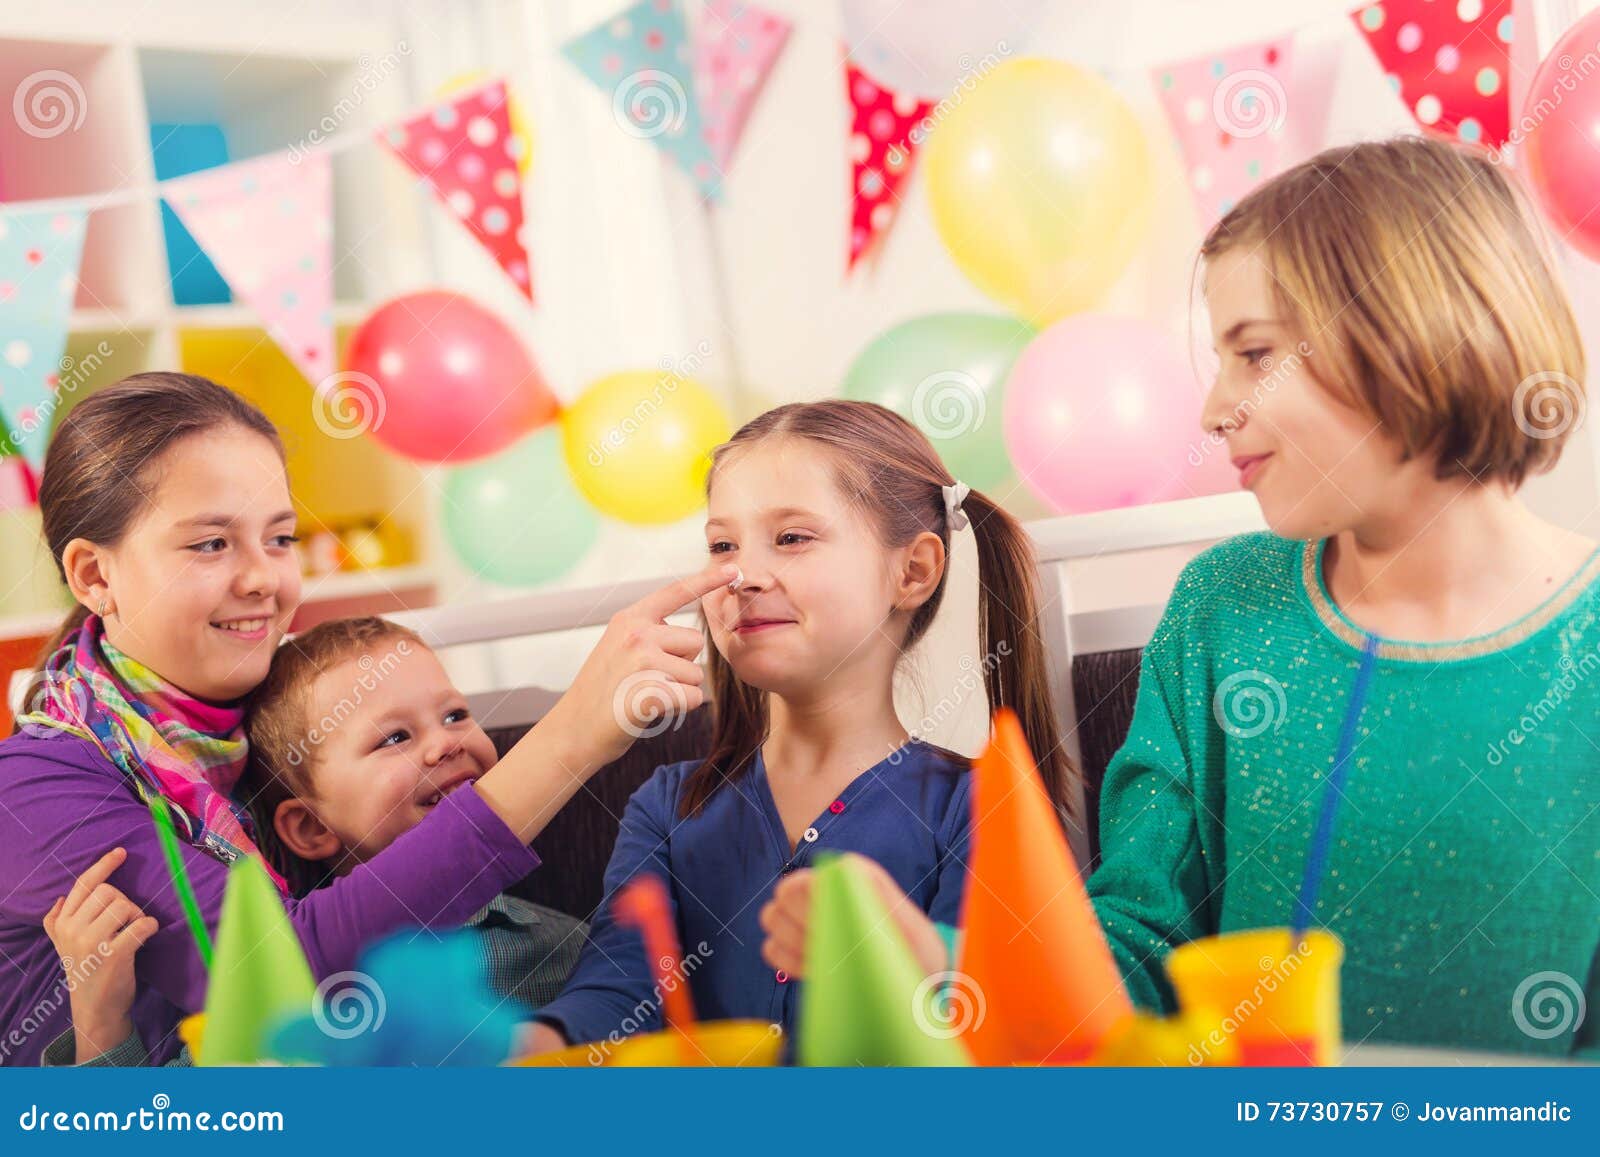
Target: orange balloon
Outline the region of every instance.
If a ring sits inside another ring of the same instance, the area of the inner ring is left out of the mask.
[[[962,922],[963,938],[959,968],[982,998],[984,1015],[970,1017],[963,1037],[980,1065],[1085,1062],[1107,1035],[1133,1014],[1132,1005],[1016,716],[1004,708],[994,716],[994,736],[973,767],[971,853]]]

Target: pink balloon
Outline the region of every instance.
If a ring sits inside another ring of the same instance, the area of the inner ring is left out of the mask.
[[[559,405],[526,349],[504,322],[466,297],[440,290],[406,295],[382,305],[364,321],[349,342],[345,372],[337,377],[341,391],[364,396],[352,399],[367,417],[367,430],[378,442],[407,457],[432,462],[461,462],[492,455],[554,419]]]
[[[1536,198],[1557,234],[1591,259],[1600,260],[1600,92],[1587,73],[1575,72],[1577,63],[1587,58],[1600,38],[1600,10],[1581,18],[1564,34],[1540,66],[1529,88],[1520,122],[1515,127],[1525,133],[1521,156]]]
[[[1004,426],[1006,445],[1019,476],[1032,491],[1059,513],[1086,513],[1215,492],[1215,482],[1197,490],[1196,478],[1212,475],[1199,420],[1203,394],[1191,366],[1166,333],[1140,320],[1082,313],[1060,321],[1035,337],[1018,358],[1005,385]]]

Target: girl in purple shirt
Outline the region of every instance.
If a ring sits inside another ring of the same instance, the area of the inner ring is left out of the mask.
[[[27,697],[17,731],[0,748],[0,1064],[32,1064],[67,1025],[72,984],[42,925],[54,906],[110,848],[126,849],[109,887],[78,901],[105,908],[112,934],[148,919],[140,928],[132,1022],[154,1064],[176,1054],[175,1024],[203,1006],[207,976],[165,867],[150,808],[166,808],[178,828],[184,864],[205,922],[214,932],[230,861],[257,853],[249,817],[231,792],[244,763],[241,699],[260,683],[300,601],[294,514],[278,434],[262,413],[213,382],[179,373],[138,374],[83,401],[63,420],[51,443],[41,480],[40,504],[47,544],[77,604]],[[665,617],[733,578],[732,566],[712,565],[617,614],[561,702],[477,783],[444,797],[417,826],[333,885],[285,905],[317,977],[351,968],[364,945],[400,927],[456,927],[539,863],[527,843],[596,770],[617,757],[666,705],[689,711],[701,703],[700,632],[665,624]],[[634,695],[616,695],[625,679]]]

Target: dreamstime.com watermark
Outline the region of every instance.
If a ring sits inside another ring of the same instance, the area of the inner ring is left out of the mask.
[[[1575,661],[1570,655],[1563,655],[1557,660],[1561,673],[1554,678],[1545,694],[1522,714],[1515,725],[1508,729],[1504,737],[1488,746],[1485,758],[1488,766],[1499,767],[1511,753],[1512,748],[1520,747],[1553,714],[1564,705],[1581,684],[1594,672],[1600,669],[1600,652],[1591,649]]]
[[[63,356],[59,361],[54,388],[40,404],[31,410],[24,411],[7,438],[13,453],[20,452],[22,442],[39,430],[48,428],[62,403],[90,380],[114,351],[107,341],[101,340],[93,350],[81,357]]]
[[[604,1040],[593,1042],[589,1045],[587,1056],[588,1064],[597,1067],[604,1065],[615,1048],[653,1022],[666,993],[674,992],[679,986],[687,983],[689,978],[715,952],[703,939],[679,961],[664,957],[661,962],[664,977],[658,984],[658,991],[636,1004]]]
[[[642,139],[649,139],[664,135],[675,136],[683,131],[688,113],[688,96],[682,84],[669,72],[648,68],[630,74],[621,81],[613,93],[613,118],[628,135]]]
[[[1235,404],[1230,420],[1223,427],[1224,431],[1244,425],[1265,399],[1298,372],[1314,351],[1309,341],[1299,341],[1294,351],[1280,360],[1275,360],[1269,355],[1260,359],[1259,368],[1264,372],[1257,380],[1249,396]],[[1215,448],[1226,446],[1226,434],[1213,429],[1197,444],[1190,447],[1187,459],[1191,467],[1200,467]]]
[[[17,1050],[23,1047],[40,1031],[50,1024],[55,1014],[68,1003],[78,987],[95,975],[111,952],[110,944],[101,941],[88,956],[77,960],[67,957],[61,959],[63,975],[46,995],[14,1022],[13,1026],[0,1041],[0,1065],[5,1064]]]
[[[1562,53],[1555,61],[1557,73],[1550,88],[1539,93],[1529,92],[1523,101],[1521,117],[1511,126],[1504,144],[1488,148],[1488,159],[1495,164],[1510,161],[1522,143],[1562,106],[1565,96],[1576,91],[1579,85],[1600,71],[1600,41],[1575,61],[1571,53]]]
[[[959,661],[960,672],[949,691],[909,730],[912,740],[925,740],[959,711],[963,703],[974,694],[984,696],[987,681],[993,674],[1001,659],[1013,654],[1008,640],[999,640],[992,652],[985,654],[981,662],[968,655],[963,655]],[[891,766],[897,766],[906,757],[907,747],[901,746],[890,753],[888,760]]]
[[[80,82],[69,73],[54,68],[34,72],[23,78],[14,91],[12,105],[15,122],[25,134],[40,139],[53,138],[82,127],[88,113],[86,92]]]
[[[363,105],[368,97],[399,70],[402,59],[411,55],[411,46],[403,39],[397,42],[395,48],[374,61],[368,53],[357,58],[359,71],[348,90],[305,136],[291,144],[288,149],[290,165],[297,165],[311,152],[339,130]]]
[[[996,42],[994,51],[983,56],[974,65],[969,54],[962,54],[957,63],[961,73],[949,94],[941,99],[926,115],[912,126],[905,138],[912,146],[921,146],[937,127],[976,90],[979,82],[997,68],[1012,52],[1005,39]],[[891,169],[898,169],[909,161],[909,154],[902,146],[903,142],[897,141],[886,152],[886,162]]]
[[[1234,738],[1251,739],[1270,730],[1275,732],[1281,729],[1287,717],[1287,696],[1282,684],[1269,673],[1255,669],[1231,673],[1219,683],[1213,695],[1213,715],[1223,731]]]
[[[348,1039],[380,1029],[387,1017],[387,1001],[381,985],[371,976],[363,972],[351,970],[335,973],[325,978],[318,984],[312,1006],[312,1017],[319,1030],[332,1039]]]
[[[312,751],[323,743],[354,714],[368,695],[374,692],[382,681],[395,671],[403,658],[412,653],[410,640],[398,639],[392,649],[376,660],[370,655],[361,655],[356,664],[360,671],[347,694],[312,724],[303,738],[292,744],[285,757],[289,764],[298,767],[309,758]]]
[[[1248,993],[1241,997],[1231,1010],[1223,1010],[1218,1023],[1200,1041],[1191,1043],[1187,1057],[1190,1066],[1202,1066],[1211,1059],[1213,1051],[1223,1049],[1231,1037],[1262,1008],[1265,1000],[1291,979],[1316,950],[1308,940],[1299,951],[1293,951],[1281,957],[1264,956],[1257,960],[1261,975]]]
[[[1212,115],[1215,123],[1232,137],[1246,139],[1264,134],[1281,132],[1287,113],[1287,97],[1282,84],[1269,72],[1246,68],[1223,76],[1213,92]]]
[[[170,1095],[158,1092],[152,1097],[150,1107],[120,1112],[105,1110],[54,1110],[33,1103],[18,1116],[18,1127],[25,1132],[65,1133],[106,1132],[112,1133],[135,1132],[262,1132],[281,1133],[286,1131],[284,1112],[275,1110],[225,1110],[220,1113],[172,1110]]]
[[[1511,998],[1511,1015],[1518,1029],[1532,1040],[1548,1040],[1575,1032],[1583,1022],[1587,1012],[1585,995],[1581,984],[1569,974],[1551,970],[1531,974],[1519,983]]]
[[[664,671],[651,669],[632,673],[621,681],[613,696],[613,717],[618,726],[635,740],[651,738],[670,730],[678,730],[686,717],[683,705],[669,688],[673,681],[671,676]]]
[[[971,976],[959,971],[948,970],[931,974],[919,983],[912,996],[912,1015],[918,1029],[928,1036],[939,1039],[950,1039],[981,1027],[987,1016],[987,1001],[981,985]]]
[[[1537,440],[1548,440],[1561,437],[1581,426],[1586,414],[1585,393],[1582,385],[1569,375],[1558,371],[1540,371],[1525,377],[1514,390],[1512,400],[1513,418],[1518,428],[1524,435]]]
[[[379,383],[369,375],[355,371],[339,371],[323,379],[313,389],[312,416],[317,428],[330,437],[340,440],[352,439],[381,428],[387,412],[385,394]]]
[[[702,339],[688,356],[678,359],[663,359],[660,364],[656,385],[650,396],[640,400],[629,414],[603,434],[598,442],[591,443],[587,450],[587,459],[590,465],[597,468],[604,464],[606,458],[642,428],[684,381],[694,376],[711,356],[710,342]]]

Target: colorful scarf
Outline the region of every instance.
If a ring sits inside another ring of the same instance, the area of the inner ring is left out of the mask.
[[[49,658],[33,709],[17,718],[18,727],[61,730],[90,740],[121,770],[147,805],[155,798],[168,801],[189,842],[227,863],[255,854],[284,893],[288,886],[260,854],[250,832],[248,814],[232,802],[231,794],[244,768],[247,748],[241,706],[209,704],[190,696],[116,648],[105,638],[102,619],[93,615]]]

